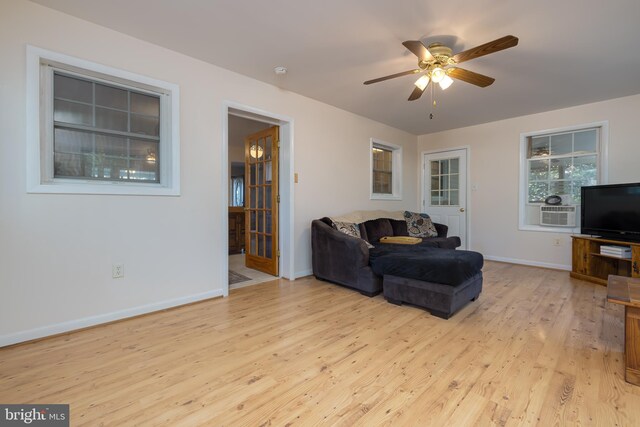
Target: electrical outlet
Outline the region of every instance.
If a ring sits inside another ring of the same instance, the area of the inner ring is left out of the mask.
[[[112,276],[114,279],[119,278],[123,278],[124,276],[124,265],[122,264],[113,264],[112,267]]]
[[[554,238],[553,241],[553,246],[561,246],[561,238]]]

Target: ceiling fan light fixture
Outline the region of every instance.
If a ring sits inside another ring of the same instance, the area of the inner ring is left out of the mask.
[[[439,83],[440,86],[442,90],[446,90],[453,82],[453,79],[447,75],[445,75]]]
[[[149,149],[147,154],[146,157],[146,162],[149,164],[156,164],[157,160],[157,157],[155,153],[150,149]]]
[[[417,87],[421,90],[424,90],[427,86],[429,84],[430,78],[426,75],[427,74],[423,75],[414,83],[416,87]]]
[[[440,83],[446,75],[445,71],[441,68],[439,67],[435,67],[431,72],[431,80],[435,83]]]
[[[255,159],[261,158],[263,156],[264,150],[262,147],[254,144],[255,145],[251,145],[249,152],[250,152],[250,156]]]

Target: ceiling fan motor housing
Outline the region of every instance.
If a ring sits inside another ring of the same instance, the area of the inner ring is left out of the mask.
[[[439,43],[433,43],[428,46],[428,51],[439,61],[443,59],[445,63],[452,55],[452,49]]]
[[[427,61],[425,60],[419,60],[418,65],[421,70],[431,71],[436,68],[443,68],[449,65],[453,65],[456,63],[452,58],[452,49],[439,43],[432,43],[427,48],[433,59]]]

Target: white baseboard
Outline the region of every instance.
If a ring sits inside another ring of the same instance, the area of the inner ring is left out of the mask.
[[[35,339],[68,332],[113,321],[161,310],[216,297],[223,296],[223,289],[219,289],[202,293],[146,305],[134,307],[118,311],[59,323],[51,325],[10,334],[0,336],[0,347],[6,346]]]
[[[530,266],[541,267],[552,269],[571,271],[571,266],[569,265],[556,264],[526,260],[486,255],[484,255],[485,260],[495,261],[509,263],[514,264],[518,264]]]
[[[307,269],[309,270],[305,270],[293,273],[295,274],[294,280],[300,278],[308,276],[313,275],[313,270],[311,269]]]

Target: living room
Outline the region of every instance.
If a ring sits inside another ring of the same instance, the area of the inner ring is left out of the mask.
[[[568,278],[572,263],[571,232],[528,230],[521,222],[521,139],[535,133],[601,125],[606,183],[640,182],[635,151],[640,94],[636,70],[640,64],[637,2],[542,2],[523,17],[511,2],[500,2],[501,12],[485,12],[495,4],[466,2],[435,6],[416,1],[396,2],[308,4],[195,3],[192,7],[165,2],[143,19],[159,25],[134,25],[143,14],[127,14],[128,2],[0,0],[0,74],[2,190],[0,194],[1,259],[0,346],[16,346],[0,349],[0,403],[71,403],[73,425],[86,413],[86,423],[150,422],[144,399],[137,391],[119,401],[115,388],[98,396],[88,392],[111,382],[131,391],[99,355],[104,351],[152,348],[158,363],[173,340],[200,339],[196,317],[184,321],[184,338],[169,325],[181,323],[165,309],[189,304],[208,330],[218,332],[247,315],[256,323],[282,318],[303,329],[302,317],[327,322],[325,315],[341,316],[344,325],[366,324],[377,312],[388,324],[411,329],[411,322],[435,334],[470,340],[459,328],[465,317],[478,307],[488,317],[480,336],[504,353],[483,353],[482,362],[502,361],[509,366],[481,393],[465,394],[463,407],[503,408],[504,422],[523,423],[543,412],[566,423],[593,420],[630,425],[637,413],[638,388],[624,383],[622,311],[605,303],[606,288]],[[361,210],[422,211],[424,154],[463,147],[468,149],[467,248],[484,255],[485,290],[478,300],[445,322],[413,307],[399,307],[312,279],[311,220]],[[32,54],[56,64],[70,62],[141,79],[174,93],[174,138],[165,169],[174,172],[163,194],[127,194],[122,183],[103,190],[43,190],[40,175],[37,92],[30,83],[40,75],[27,63]],[[282,256],[279,280],[229,293],[226,217],[228,206],[227,123],[229,111],[276,119],[289,134],[281,133],[289,191],[281,206]],[[447,91],[435,90],[436,108],[427,96],[408,103],[415,76],[364,86],[363,81],[416,67],[416,57],[400,43],[440,34],[459,37],[449,40],[458,52],[509,34],[519,37],[519,45],[470,62],[465,68],[497,78],[494,84],[483,89],[458,80]],[[375,364],[359,367],[371,377],[354,377],[353,386],[327,395],[317,392],[352,370],[337,363],[330,378],[305,371],[314,362],[310,355],[293,368],[301,378],[310,378],[313,389],[281,388],[277,392],[297,402],[306,393],[324,397],[317,412],[306,402],[300,422],[316,420],[337,424],[342,408],[354,423],[373,410],[364,421],[384,423],[387,408],[407,425],[424,419],[404,405],[419,398],[391,396],[400,392],[375,382]],[[402,147],[400,200],[371,199],[370,152],[372,138]],[[509,382],[526,374],[516,368],[523,351],[520,332],[547,328],[545,321],[531,325],[521,317],[533,314],[558,325],[558,341],[530,344],[537,352],[524,366],[544,371],[542,381]],[[450,367],[437,342],[429,342],[428,349],[441,358],[420,360],[420,365],[435,364],[444,379],[436,389],[458,394],[465,365],[480,369],[465,352]],[[68,366],[43,387],[35,378],[48,361],[62,364],[77,351],[64,352],[74,342],[90,342],[85,358],[115,375],[104,378],[86,362]],[[259,354],[264,360],[276,357],[246,324],[246,342],[237,330],[215,342],[221,346]],[[150,376],[144,376],[144,358],[109,352],[140,384],[151,384],[159,400],[170,405]],[[216,394],[217,414],[192,412],[191,424],[228,424],[223,417],[242,403]],[[589,347],[570,347],[582,335],[593,346],[596,362],[536,358],[541,351],[563,348],[549,358],[589,352]],[[243,382],[265,394],[277,384],[262,365]],[[272,413],[253,411],[247,419],[259,423],[299,412],[284,403]],[[323,376],[335,367],[325,361],[350,353],[341,347],[318,347]],[[191,388],[186,380],[179,404],[206,395],[203,383]],[[332,337],[324,330],[309,328],[301,334],[342,343],[350,328]],[[596,380],[600,389],[590,389],[583,374],[590,366],[609,375]],[[570,408],[546,397],[568,384]],[[523,410],[527,398],[515,389],[532,386],[534,413]],[[400,335],[425,351],[426,338],[405,330]],[[254,30],[258,50],[232,41]],[[477,419],[449,418],[456,410],[448,407],[437,420],[470,424]],[[63,380],[91,369],[76,391]],[[228,34],[209,33],[231,19],[238,28]],[[517,85],[530,80],[538,84],[534,98]],[[270,8],[290,19],[265,22]],[[382,339],[380,348],[400,349],[403,344]],[[276,34],[285,48],[273,44],[261,31]],[[230,385],[234,371],[217,358]],[[576,308],[576,315],[556,310],[562,302]],[[335,104],[320,101],[323,92],[333,92]],[[294,84],[313,86],[307,94],[291,89]],[[85,332],[32,341],[93,326]],[[442,408],[447,405],[435,398],[424,407]],[[96,326],[148,313],[153,314],[105,326]],[[262,80],[250,74],[255,69],[270,75]],[[275,66],[287,66],[287,74],[274,74]],[[336,305],[318,312],[322,300]],[[264,52],[273,52],[271,62],[262,61]],[[360,48],[362,56],[343,66]],[[333,61],[314,60],[316,55],[328,55]],[[550,69],[541,85],[537,74]],[[347,397],[364,389],[363,399]],[[355,113],[371,106],[371,116]],[[278,341],[277,325],[268,339]],[[121,277],[114,278],[114,267],[121,267]],[[289,312],[274,310],[280,302]],[[589,315],[603,323],[589,324]],[[354,16],[363,23],[349,26]],[[246,392],[236,383],[238,397]],[[297,58],[308,66],[293,66]]]

